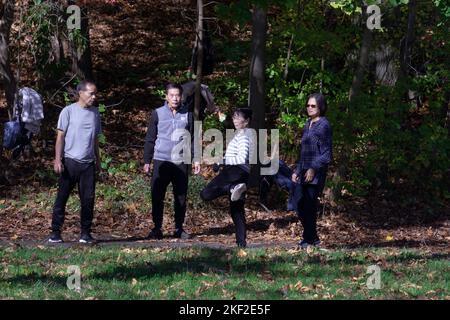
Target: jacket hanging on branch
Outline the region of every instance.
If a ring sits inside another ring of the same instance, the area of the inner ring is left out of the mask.
[[[202,76],[212,75],[214,68],[214,49],[212,43],[211,38],[209,34],[206,22],[204,22],[204,27],[203,48],[203,55]],[[198,49],[198,48],[198,39],[193,49],[191,64],[192,69],[194,74],[197,74]]]
[[[24,128],[33,133],[34,134],[38,134],[40,131],[41,122],[44,117],[43,109],[43,105],[41,97],[36,91],[27,87],[25,87],[19,90],[19,100],[21,100],[21,109],[17,108],[18,104],[16,102],[14,109],[14,113],[24,124]]]

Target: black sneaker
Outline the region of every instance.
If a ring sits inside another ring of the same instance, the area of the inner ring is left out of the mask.
[[[184,240],[191,239],[192,237],[191,235],[186,232],[182,229],[177,229],[174,233],[174,237],[177,238],[183,239]]]
[[[311,246],[318,247],[320,244],[321,243],[319,239],[316,240],[312,243],[306,242],[308,241],[303,240],[298,244],[299,248],[303,249],[307,249],[307,247]]]
[[[91,244],[96,242],[96,240],[92,237],[90,233],[82,233],[80,238],[79,241],[80,243]]]
[[[146,238],[147,239],[155,239],[159,240],[163,238],[163,234],[161,230],[159,229],[152,229]]]
[[[59,231],[53,231],[50,235],[50,236],[48,240],[49,243],[62,243],[63,241],[62,237],[61,236],[61,232]]]
[[[298,243],[298,247],[301,249],[307,249],[308,245],[309,247],[310,245],[307,241],[303,240]]]

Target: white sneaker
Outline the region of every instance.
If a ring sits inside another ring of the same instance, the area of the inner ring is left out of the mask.
[[[231,201],[236,201],[240,199],[242,195],[247,189],[246,184],[244,183],[240,183],[230,190],[231,194]]]

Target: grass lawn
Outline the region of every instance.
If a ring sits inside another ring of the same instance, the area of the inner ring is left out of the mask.
[[[178,249],[110,246],[104,247],[72,247],[68,248],[39,246],[31,248],[0,247],[0,298],[5,299],[231,299],[433,299],[450,299],[450,265],[448,253],[433,253],[429,251],[396,248],[323,251],[319,250],[308,252],[295,250],[254,248],[245,250],[231,249],[213,249],[194,247]],[[68,290],[67,283],[69,274],[68,267],[72,265],[79,266],[81,273],[81,290]],[[370,265],[377,265],[380,269],[381,289],[368,289],[367,282],[371,274],[366,272]]]

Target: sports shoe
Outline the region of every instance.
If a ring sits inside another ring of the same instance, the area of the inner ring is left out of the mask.
[[[238,184],[230,190],[231,194],[231,201],[236,201],[240,200],[242,195],[247,189],[247,187],[245,183],[241,183],[239,184]]]
[[[49,243],[62,243],[63,241],[62,237],[61,236],[61,232],[59,231],[53,231],[50,235],[50,236],[48,240]]]
[[[147,239],[155,239],[159,240],[163,238],[163,234],[161,230],[159,229],[154,229],[156,228],[152,229],[146,238]]]
[[[79,243],[91,244],[96,242],[96,240],[92,237],[90,233],[82,233],[80,239],[79,238]]]
[[[312,243],[310,243],[304,240],[300,241],[298,245],[300,249],[305,249],[310,246],[319,246],[320,244],[320,240],[316,239],[318,240],[316,240]]]
[[[191,235],[186,232],[182,229],[176,229],[175,233],[174,231],[174,236],[175,238],[179,238],[184,240],[191,239],[192,237]]]

